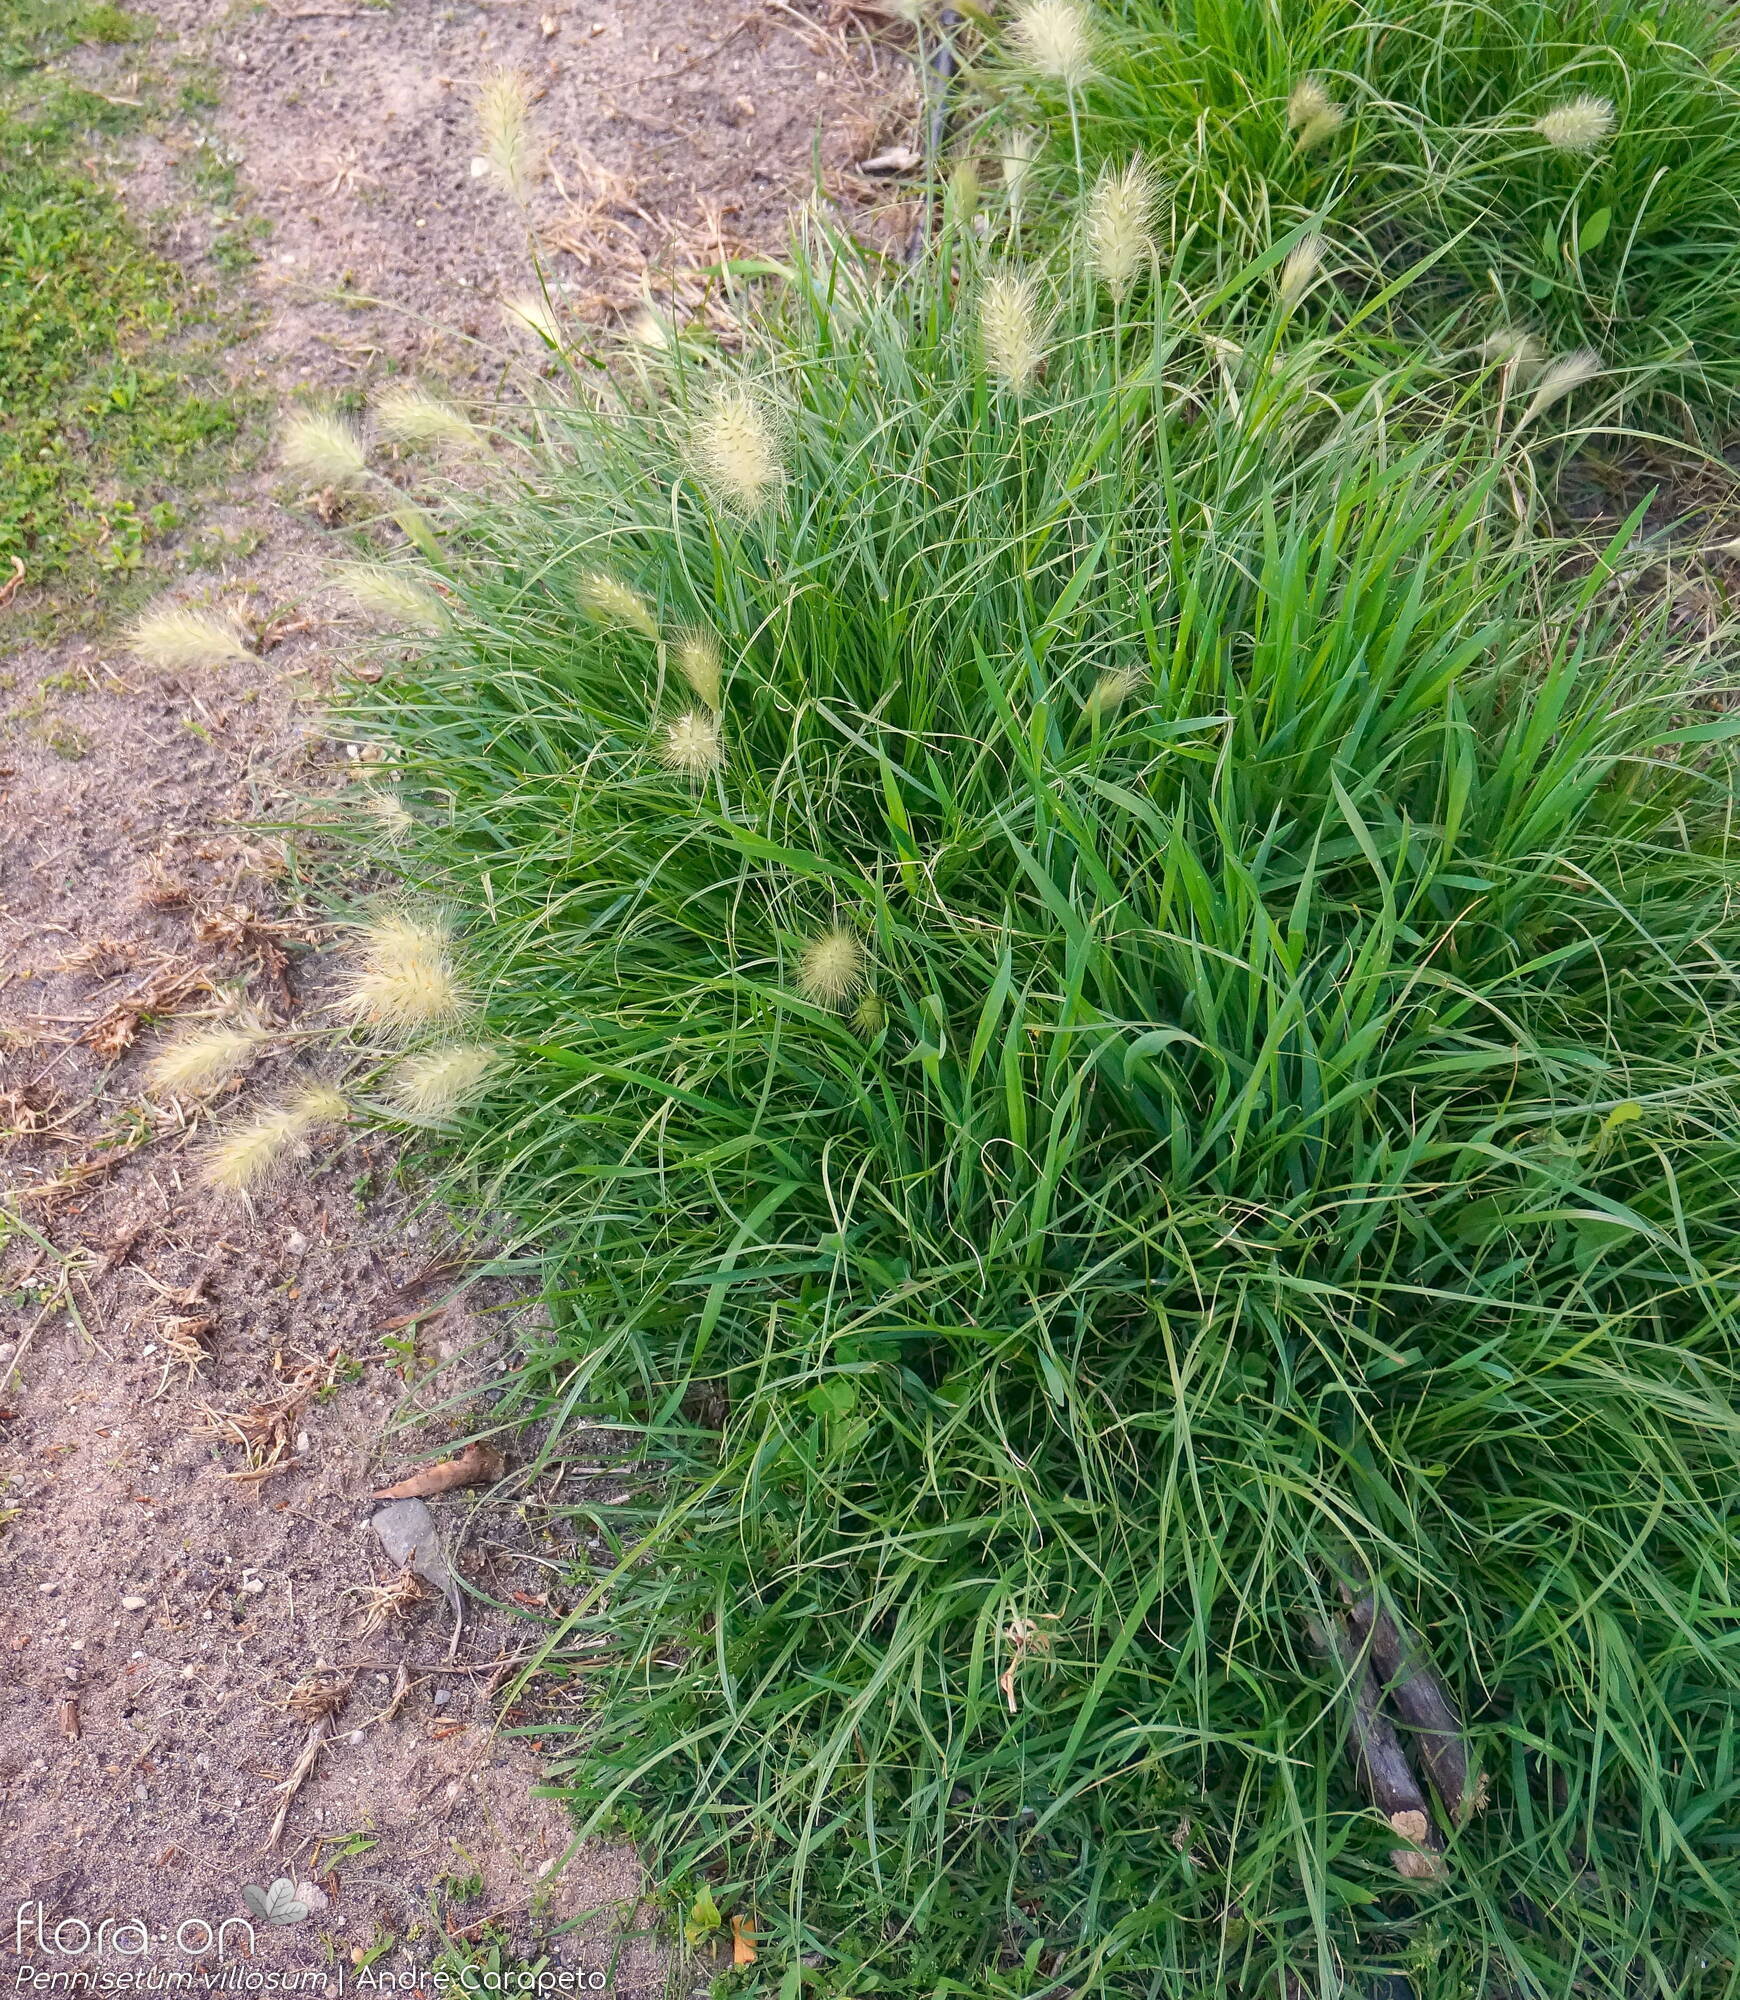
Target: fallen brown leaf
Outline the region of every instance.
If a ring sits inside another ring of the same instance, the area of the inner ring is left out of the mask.
[[[373,1497],[382,1500],[429,1497],[467,1486],[492,1483],[500,1478],[505,1468],[505,1462],[499,1450],[483,1441],[472,1441],[455,1458],[426,1467],[391,1486],[375,1490]]]
[[[755,1963],[758,1957],[753,1931],[742,1916],[734,1914],[730,1919],[732,1935],[733,1965],[738,1968]]]

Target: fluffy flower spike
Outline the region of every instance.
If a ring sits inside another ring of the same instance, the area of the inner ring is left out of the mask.
[[[1153,172],[1138,157],[1120,171],[1103,170],[1092,193],[1083,219],[1088,260],[1095,274],[1115,298],[1122,299],[1152,254],[1154,217],[1161,191]]]
[[[205,612],[183,605],[163,603],[144,613],[130,629],[128,643],[131,651],[148,666],[167,671],[210,668],[251,657],[236,623],[227,616]]]
[[[205,1157],[204,1176],[210,1185],[242,1196],[256,1191],[304,1147],[310,1121],[289,1107],[282,1107],[236,1125],[222,1134]]]
[[[687,710],[666,725],[660,741],[658,753],[660,761],[666,768],[700,782],[723,766],[725,759],[722,729],[718,718],[710,709]]]
[[[720,391],[710,403],[692,439],[694,464],[702,481],[723,503],[753,516],[777,496],[785,480],[779,426],[764,398],[749,388],[740,386]]]
[[[374,421],[379,434],[391,443],[469,453],[482,442],[479,431],[457,406],[413,384],[395,384],[383,389],[374,402]]]
[[[318,1130],[344,1121],[349,1108],[343,1096],[329,1085],[308,1084],[286,1103],[223,1132],[205,1159],[205,1177],[211,1185],[245,1196],[263,1186],[292,1159],[306,1152],[308,1138]]]
[[[529,95],[524,77],[506,68],[493,71],[479,85],[476,108],[485,157],[496,176],[516,201],[526,202],[536,171],[536,149],[532,132]]]
[[[582,610],[599,623],[633,629],[652,639],[658,638],[658,625],[650,605],[639,593],[608,572],[600,569],[592,571],[581,580],[577,593]]]
[[[679,634],[674,651],[677,668],[696,697],[716,713],[721,707],[722,675],[719,643],[715,635],[704,627],[691,627]]]
[[[218,1026],[185,1033],[159,1047],[146,1068],[147,1088],[172,1095],[200,1097],[224,1084],[250,1062],[266,1038],[260,1030],[230,1026]]]
[[[358,959],[348,981],[342,1005],[356,1019],[388,1028],[415,1031],[451,1021],[467,1011],[468,1001],[453,966],[450,935],[440,924],[396,915],[365,925],[360,932]]]
[[[864,984],[863,952],[853,931],[843,926],[834,926],[812,939],[803,952],[798,966],[797,985],[805,998],[819,1005],[837,1007],[858,993]]]
[[[359,801],[360,809],[375,821],[382,835],[396,845],[411,833],[417,824],[415,816],[408,810],[396,793],[387,788],[375,788],[366,792]]]
[[[1027,181],[1044,145],[1044,135],[1030,127],[1017,127],[1005,131],[1001,137],[1000,166],[1004,186],[1012,202],[1018,205],[1023,197]]]
[[[483,1046],[455,1046],[433,1050],[404,1058],[394,1068],[391,1085],[392,1100],[407,1116],[431,1122],[443,1122],[475,1101],[501,1060],[497,1051]]]
[[[1094,75],[1094,36],[1091,12],[1082,0],[1029,0],[1015,14],[1010,25],[1010,38],[1021,60],[1036,74],[1062,84],[1066,90],[1076,91]]]
[[[1300,239],[1283,264],[1277,282],[1278,293],[1283,309],[1292,310],[1305,297],[1321,271],[1325,255],[1325,245],[1322,236],[1312,232]]]
[[[1332,107],[1333,102],[1326,88],[1318,78],[1309,75],[1300,79],[1291,92],[1287,103],[1286,120],[1288,129],[1295,132],[1306,126]]]
[[[1019,393],[1032,385],[1044,361],[1050,324],[1040,310],[1038,282],[1031,273],[1005,270],[990,273],[983,283],[979,300],[979,329],[986,366]]]
[[[282,465],[294,475],[322,488],[341,488],[359,485],[368,475],[366,452],[355,427],[332,410],[316,410],[298,412],[286,421],[279,436]]]
[[[1508,365],[1515,371],[1525,371],[1538,365],[1543,358],[1539,342],[1533,334],[1521,329],[1501,327],[1486,337],[1481,346],[1481,359],[1488,364]]]
[[[533,295],[502,300],[502,310],[512,326],[520,331],[529,333],[546,347],[564,352],[569,344],[566,336],[552,309],[543,298]]]
[[[1615,108],[1609,99],[1586,93],[1551,109],[1535,122],[1534,130],[1555,151],[1574,155],[1592,152],[1613,133],[1616,122]]]
[[[290,1103],[290,1110],[304,1120],[307,1130],[342,1123],[349,1114],[349,1104],[341,1093],[329,1085],[314,1083],[303,1088]]]
[[[1600,375],[1605,370],[1601,355],[1591,349],[1582,349],[1564,355],[1547,364],[1536,379],[1534,393],[1519,422],[1526,424],[1584,383]]]
[[[446,627],[447,609],[436,593],[403,571],[386,564],[359,562],[340,566],[334,574],[334,585],[364,614],[384,625],[436,632]]]
[[[1148,676],[1145,670],[1136,667],[1108,670],[1098,677],[1089,695],[1087,705],[1091,714],[1102,717],[1113,712],[1134,695],[1147,683]]]

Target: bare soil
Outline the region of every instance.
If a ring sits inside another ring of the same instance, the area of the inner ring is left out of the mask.
[[[37,1968],[217,1965],[243,1948],[202,1951],[200,1926],[248,1916],[242,1890],[284,1876],[313,1890],[302,1922],[255,1926],[254,1967],[428,1969],[442,1940],[498,1934],[635,1996],[682,1990],[707,1974],[658,1935],[634,1855],[596,1842],[570,1858],[571,1820],[532,1789],[550,1733],[584,1719],[576,1683],[536,1682],[502,1709],[548,1617],[580,1592],[598,1551],[553,1525],[552,1504],[609,1506],[614,1479],[578,1470],[528,1483],[526,1439],[499,1486],[430,1502],[467,1597],[461,1631],[438,1597],[367,1630],[369,1590],[398,1576],[370,1529],[371,1488],[483,1427],[518,1324],[511,1298],[455,1291],[448,1241],[378,1134],[350,1132],[250,1206],[211,1193],[197,1169],[213,1116],[269,1095],[285,1059],[274,1056],[205,1112],[149,1100],[141,1067],[167,1023],[245,1002],[283,1025],[319,1019],[332,937],[273,823],[346,780],[345,752],[324,735],[323,700],[357,643],[319,594],[340,536],[262,469],[187,532],[186,546],[237,550],[177,588],[242,612],[259,646],[249,664],[196,675],[151,673],[100,630],[13,649],[0,755],[0,1554],[0,1949]],[[499,298],[529,288],[525,223],[474,162],[469,98],[481,71],[507,65],[532,80],[549,162],[530,207],[554,300],[582,321],[607,322],[651,295],[684,312],[708,309],[706,265],[772,247],[817,158],[840,200],[869,197],[853,163],[911,133],[909,66],[863,11],[821,0],[402,0],[392,6],[156,0],[151,64],[216,79],[217,109],[187,115],[116,163],[120,185],[163,243],[206,276],[217,224],[178,170],[200,152],[235,170],[244,211],[267,228],[241,296],[259,307],[234,375],[283,405],[300,389],[354,390],[397,372],[491,396],[510,378]],[[275,1845],[268,1836],[311,1739],[310,1688],[339,1702]],[[96,86],[124,95],[136,52],[79,52]],[[142,1926],[82,1944],[103,1920]]]

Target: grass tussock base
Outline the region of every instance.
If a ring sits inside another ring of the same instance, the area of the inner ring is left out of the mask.
[[[1735,1637],[1737,1044],[1731,720],[1709,703],[1710,660],[1672,644],[1626,553],[1545,546],[1516,511],[1569,399],[1523,430],[1503,357],[1437,381],[1427,443],[1406,380],[1362,381],[1267,258],[1207,306],[1171,284],[1105,293],[1089,269],[1010,270],[965,227],[908,275],[878,280],[818,234],[778,311],[734,363],[682,339],[549,415],[538,471],[472,517],[442,560],[447,619],[401,675],[359,695],[358,729],[389,740],[407,821],[375,850],[414,895],[455,915],[454,967],[496,1061],[446,1151],[456,1185],[515,1216],[549,1272],[552,1327],[510,1392],[524,1414],[612,1425],[645,1462],[634,1499],[588,1517],[619,1558],[584,1588],[562,1640],[613,1643],[563,1781],[588,1822],[620,1826],[699,1912],[739,1913],[761,1941],[746,1987],[766,1994],[1332,1994],[1402,1974],[1418,1996],[1717,1994],[1734,1990]],[[1412,1879],[1348,1770],[1342,1680],[1307,1635],[1371,1588],[1423,1646],[1456,1701],[1488,1801]]]

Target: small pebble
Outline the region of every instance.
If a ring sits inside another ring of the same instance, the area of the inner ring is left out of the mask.
[[[37,1586],[39,1593],[47,1595],[55,1593],[59,1587],[58,1583],[54,1581],[46,1581]]]
[[[432,1697],[433,1705],[438,1708],[447,1706],[451,1699],[450,1690],[444,1687],[436,1690]]]
[[[123,1610],[135,1612],[147,1608],[147,1599],[141,1596],[128,1595],[120,1598],[120,1606]]]
[[[263,1593],[266,1587],[264,1581],[256,1577],[244,1577],[239,1586],[240,1591],[252,1595],[258,1595]]]

